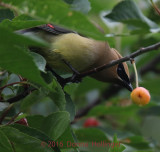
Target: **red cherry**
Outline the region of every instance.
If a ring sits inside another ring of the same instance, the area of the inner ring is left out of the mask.
[[[16,123],[27,126],[29,126],[26,118],[23,118],[15,122]]]
[[[100,124],[98,120],[94,118],[90,118],[86,119],[83,125],[85,128],[89,127],[93,127],[101,125]]]

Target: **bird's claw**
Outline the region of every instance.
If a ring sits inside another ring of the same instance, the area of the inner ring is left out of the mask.
[[[76,83],[78,83],[82,81],[82,79],[78,76],[81,74],[73,73],[72,77],[71,78],[71,82]]]

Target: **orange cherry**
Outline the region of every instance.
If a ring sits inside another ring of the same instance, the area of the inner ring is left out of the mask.
[[[131,93],[131,98],[133,102],[139,105],[145,105],[149,103],[151,96],[150,98],[150,94],[148,90],[142,87],[138,87],[134,89]]]

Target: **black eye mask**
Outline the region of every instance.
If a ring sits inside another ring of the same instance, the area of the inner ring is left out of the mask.
[[[126,73],[126,72],[122,63],[121,62],[118,66],[117,71],[118,76],[124,81],[128,83],[130,83],[130,81],[127,74]]]

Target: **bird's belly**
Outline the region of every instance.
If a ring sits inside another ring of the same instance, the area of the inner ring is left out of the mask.
[[[85,52],[81,52],[80,54],[76,51],[78,50],[68,50],[70,51],[64,50],[60,50],[54,49],[52,53],[50,54],[53,54],[49,56],[47,60],[49,65],[53,68],[60,70],[60,71],[69,72],[70,70],[64,61],[64,60],[68,63],[74,68],[79,71],[82,71],[86,69],[91,65],[93,61],[90,60],[90,56],[89,54]]]

